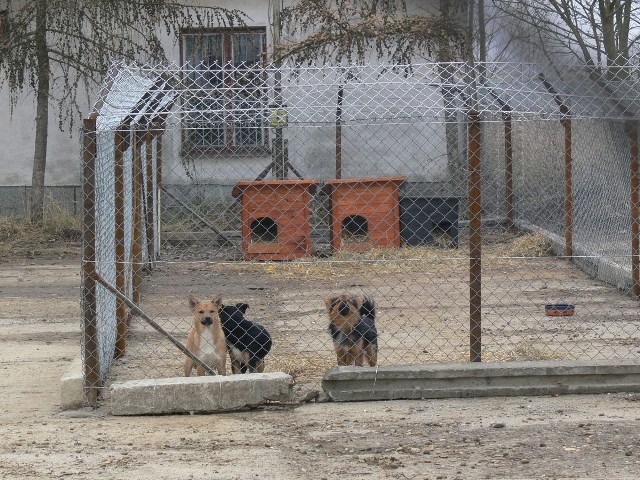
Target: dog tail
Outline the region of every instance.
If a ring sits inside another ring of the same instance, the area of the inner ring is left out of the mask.
[[[365,296],[359,311],[361,318],[369,319],[371,322],[375,322],[375,304],[374,300],[369,297]]]

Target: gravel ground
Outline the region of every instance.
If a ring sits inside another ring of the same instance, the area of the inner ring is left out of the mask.
[[[535,478],[636,479],[640,477],[640,396],[634,394],[434,400],[339,404],[335,403],[307,404],[297,408],[272,407],[225,414],[123,418],[111,416],[106,401],[96,409],[60,412],[60,378],[79,350],[79,260],[54,257],[35,260],[7,259],[0,266],[0,475],[8,479],[58,478],[143,479],[390,479],[522,479]]]

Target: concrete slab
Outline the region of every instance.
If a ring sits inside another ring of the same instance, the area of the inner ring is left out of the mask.
[[[325,374],[322,384],[324,391],[335,401],[351,401],[438,398],[456,398],[490,396],[506,396],[564,394],[583,394],[625,392],[640,392],[640,364],[629,362],[591,361],[547,361],[541,362],[472,363],[441,365],[396,366],[372,368],[360,367],[335,367]]]
[[[172,378],[140,380],[115,383],[111,386],[111,410],[113,415],[150,415],[180,413],[204,413],[229,411],[262,404],[271,401],[289,401],[292,397],[293,378],[285,373],[272,372],[225,376],[180,377]]]
[[[73,410],[83,407],[84,403],[84,386],[82,362],[81,357],[77,356],[71,363],[61,378],[61,404],[62,410]]]

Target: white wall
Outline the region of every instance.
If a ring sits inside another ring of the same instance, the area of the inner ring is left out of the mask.
[[[0,130],[0,185],[30,185],[35,135],[35,102],[32,95],[25,95],[20,101],[11,115],[8,91],[0,88]],[[82,119],[78,117],[72,132],[65,124],[64,131],[59,131],[57,113],[52,107],[49,119],[49,136],[47,166],[45,181],[47,185],[79,184],[80,180],[80,139],[78,134],[82,125]],[[259,172],[269,163],[270,159],[266,157],[259,159],[226,159],[206,160],[199,166],[205,170],[214,170],[220,172],[221,165],[230,173],[227,179],[250,178]],[[248,26],[269,26],[269,2],[265,0],[200,0],[200,4],[215,4],[225,8],[242,10],[248,14]],[[181,162],[175,145],[167,145],[166,160],[171,156],[174,164],[167,172],[174,171],[176,177],[182,177],[179,169],[175,167]],[[179,47],[173,38],[166,38],[165,46],[169,60],[179,63]],[[326,145],[322,149],[330,156],[333,149],[329,136],[320,142]],[[414,0],[420,11],[425,5],[432,4],[437,0]],[[270,50],[272,30],[267,27],[267,42]],[[91,98],[86,105],[93,104],[96,98]],[[285,0],[285,5],[292,3],[296,0]]]
[[[24,95],[11,115],[8,91],[4,88],[0,93],[0,127],[0,186],[11,185],[30,185],[31,181],[35,134],[35,100],[33,95]],[[78,185],[80,180],[79,155],[79,138],[77,134],[70,137],[69,129],[63,132],[59,131],[57,113],[51,109],[49,117],[49,138],[46,177],[45,181],[47,185]]]
[[[9,95],[7,88],[0,88],[0,142],[0,186],[14,185],[30,185],[31,181],[35,135],[35,100],[33,95],[25,94],[11,114]],[[45,183],[52,186],[59,185],[79,184],[81,172],[80,165],[80,139],[78,134],[82,125],[82,120],[79,115],[71,132],[66,124],[63,131],[59,131],[57,113],[51,108],[49,119],[49,135],[47,165]],[[248,25],[268,25],[268,1],[264,0],[206,0],[197,2],[204,5],[214,3],[224,8],[242,10],[249,15]],[[177,63],[179,59],[179,51],[174,39],[167,38],[165,44],[169,59]],[[95,97],[87,101],[87,105],[94,103]]]

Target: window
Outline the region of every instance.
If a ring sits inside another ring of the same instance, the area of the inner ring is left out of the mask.
[[[263,154],[267,143],[264,122],[264,112],[268,102],[265,77],[257,67],[262,65],[266,57],[266,28],[244,30],[184,31],[181,36],[181,47],[183,63],[188,71],[184,79],[186,88],[190,93],[184,104],[186,113],[183,122],[183,149],[185,153],[200,152],[224,153]]]

